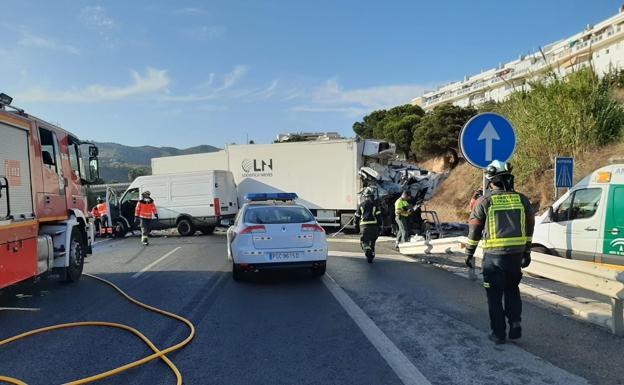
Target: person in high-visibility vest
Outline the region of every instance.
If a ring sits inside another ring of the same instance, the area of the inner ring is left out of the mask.
[[[381,221],[381,211],[378,204],[375,199],[374,191],[368,187],[364,193],[365,199],[359,206],[355,215],[359,220],[360,233],[361,233],[360,241],[362,249],[365,253],[368,263],[372,263],[375,256],[375,246],[379,233],[379,225]]]
[[[102,198],[98,197],[97,202],[96,208],[99,215],[100,221],[100,235],[112,234],[112,227],[109,226],[109,217],[106,203]]]
[[[138,201],[135,210],[135,216],[140,220],[141,234],[142,234],[141,241],[144,245],[149,245],[149,237],[153,218],[158,219],[158,214],[156,206],[153,200],[150,196],[151,195],[149,191],[144,191],[142,194],[142,199]]]
[[[95,236],[99,236],[100,234],[101,222],[101,215],[98,209],[98,204],[102,201],[104,201],[99,197],[97,197],[96,201],[96,205],[92,208],[91,213],[94,219]]]
[[[481,239],[484,256],[482,264],[483,278],[488,304],[491,330],[490,339],[497,344],[503,344],[507,337],[512,340],[519,339],[522,333],[521,322],[522,305],[519,288],[522,275],[521,268],[527,267],[531,261],[530,251],[534,225],[534,214],[528,198],[524,195],[514,190],[514,178],[511,164],[495,160],[487,168],[485,174],[490,191],[478,200],[470,214],[468,242],[466,249],[466,265],[470,268],[474,268],[474,253]],[[509,325],[508,334],[506,320]]]
[[[400,198],[395,201],[395,219],[398,226],[398,230],[395,248],[398,248],[399,243],[408,242],[409,240],[409,231],[408,222],[411,211],[409,200],[411,199],[411,195],[409,191],[404,191],[400,197]]]
[[[468,214],[472,213],[473,210],[479,198],[481,198],[482,195],[483,197],[483,190],[481,189],[477,189],[473,194],[470,200],[468,210]]]

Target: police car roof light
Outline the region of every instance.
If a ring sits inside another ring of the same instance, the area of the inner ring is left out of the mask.
[[[245,195],[245,199],[249,201],[267,201],[272,200],[289,201],[297,199],[298,197],[296,193],[249,193]]]

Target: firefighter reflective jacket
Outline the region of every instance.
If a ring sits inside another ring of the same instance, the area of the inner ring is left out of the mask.
[[[137,204],[135,210],[135,216],[141,218],[147,219],[151,219],[158,214],[156,207],[154,203],[153,199],[150,198],[146,199],[141,199]]]
[[[485,253],[499,255],[524,253],[531,244],[534,227],[534,214],[527,197],[520,193],[500,190],[494,190],[489,194],[485,195],[478,200],[470,216],[467,255],[473,255],[479,242],[483,238],[482,247]]]
[[[408,212],[409,205],[408,201],[402,198],[400,198],[395,201],[395,212],[396,216],[407,217],[409,216],[409,210]]]
[[[100,214],[97,208],[97,205],[92,208],[91,213],[94,218],[100,218]]]
[[[97,204],[96,208],[99,215],[98,217],[100,217],[103,215],[107,215],[107,211],[106,204],[104,203],[100,203],[98,204]]]
[[[360,204],[356,215],[360,220],[360,225],[375,225],[379,224],[378,217],[382,214],[376,202],[370,200],[366,200]]]

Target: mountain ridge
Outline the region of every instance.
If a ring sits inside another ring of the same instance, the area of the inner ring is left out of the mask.
[[[147,145],[141,146],[129,146],[113,142],[100,142],[94,141],[93,143],[99,148],[100,176],[106,182],[124,182],[129,181],[129,172],[135,168],[149,169],[151,165],[151,159],[157,157],[185,155],[219,151],[220,148],[209,145],[200,145],[182,149],[174,147],[160,147]]]

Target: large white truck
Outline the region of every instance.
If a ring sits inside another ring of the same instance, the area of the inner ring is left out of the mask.
[[[552,207],[536,219],[536,224],[533,239],[533,250],[555,255],[566,258],[584,260],[600,263],[618,265],[624,265],[624,164],[614,164],[596,170],[582,180],[554,203]]]
[[[358,204],[359,194],[363,187],[358,171],[369,162],[378,162],[382,159],[392,157],[395,152],[395,145],[387,142],[371,140],[344,139],[340,140],[246,145],[230,145],[219,152],[158,158],[153,158],[151,163],[153,175],[206,170],[219,168],[231,171],[238,188],[239,203],[243,204],[245,194],[251,193],[294,192],[300,197],[299,201],[311,210],[319,222],[324,226],[342,227],[351,223]]]

